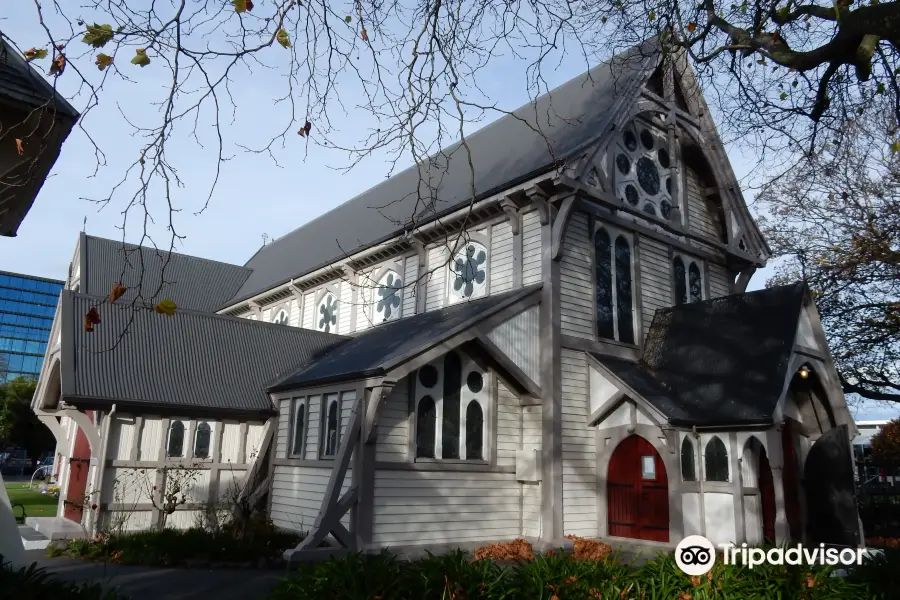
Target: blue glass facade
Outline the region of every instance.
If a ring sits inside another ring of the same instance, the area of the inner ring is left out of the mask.
[[[64,282],[32,277],[0,271],[0,382],[20,376],[38,378],[47,344],[59,295],[64,286]]]

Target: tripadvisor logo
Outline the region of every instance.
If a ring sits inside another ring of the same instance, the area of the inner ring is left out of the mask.
[[[801,544],[789,547],[777,547],[768,549],[749,547],[745,542],[739,547],[732,543],[719,545],[725,565],[745,565],[751,569],[764,564],[777,565],[824,565],[835,566],[839,564],[844,566],[861,565],[867,550],[859,548],[841,548],[827,547],[823,544],[812,548],[805,547]],[[683,539],[677,546],[675,552],[675,561],[680,570],[689,576],[698,576],[707,573],[715,563],[716,554],[714,545],[705,536],[693,535]]]

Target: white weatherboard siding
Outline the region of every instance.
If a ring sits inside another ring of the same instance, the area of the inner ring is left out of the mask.
[[[292,531],[303,532],[309,531],[320,511],[324,495],[331,473],[331,464],[323,462],[323,467],[297,467],[275,466],[271,489],[272,497],[270,517],[275,525]],[[342,492],[348,487],[351,475],[348,469]]]
[[[447,263],[447,249],[443,246],[438,246],[428,250],[428,257],[425,288],[426,299],[425,300],[425,310],[432,310],[440,308],[444,306]]]
[[[591,268],[593,264],[592,247],[590,240],[588,216],[583,213],[574,213],[570,219],[563,244],[563,255],[560,261],[560,325],[562,333],[573,336],[588,339],[594,339],[593,296],[593,288]]]
[[[301,310],[301,303],[299,299],[295,298],[289,302],[289,325],[295,327],[300,327],[302,319]]]
[[[685,166],[687,185],[686,193],[688,209],[690,232],[722,242],[720,217],[712,211],[712,202],[706,198],[705,189],[701,187],[701,182],[694,170]]]
[[[713,263],[708,263],[709,286],[710,296],[713,298],[729,295],[731,293],[729,281],[728,273],[724,265]]]
[[[530,378],[536,383],[540,385],[540,358],[539,307],[535,305],[528,308],[500,324],[488,333],[488,338]]]
[[[397,462],[404,462],[408,459],[410,430],[409,423],[409,380],[405,378],[396,384],[391,393],[380,405],[376,431],[376,461]]]
[[[307,419],[304,454],[305,458],[309,460],[317,460],[319,456],[319,447],[320,428],[321,396],[312,396],[307,398]]]
[[[143,417],[143,428],[140,433],[140,442],[138,460],[143,461],[157,461],[159,456],[159,449],[161,444],[165,443],[166,435],[162,430],[161,419],[154,417]]]
[[[351,317],[353,302],[353,290],[354,286],[349,279],[342,279],[339,284],[340,299],[338,313],[337,333],[345,335],[353,332],[353,324],[351,321]]]
[[[492,294],[501,293],[512,289],[513,279],[513,237],[511,225],[507,220],[493,226],[491,236],[490,263],[490,270],[489,274],[490,280],[489,288]]]
[[[516,451],[521,447],[521,435],[520,408],[518,398],[500,382],[498,382],[497,433],[497,466],[515,466],[516,458]]]
[[[315,329],[315,295],[313,291],[304,295],[304,301],[302,325],[303,328]]]
[[[653,317],[657,309],[673,306],[672,275],[668,247],[657,241],[642,235],[639,239],[640,251],[640,268],[639,273],[641,284],[643,336],[646,336],[652,322]]]
[[[733,495],[729,493],[704,492],[704,506],[706,526],[706,536],[715,546],[736,541],[736,534]]]
[[[542,278],[541,261],[541,227],[539,214],[536,210],[523,215],[522,228],[523,266],[522,270],[523,286],[541,282]]]
[[[541,532],[541,483],[521,483],[522,489],[522,536],[539,537]],[[527,449],[531,448],[539,450],[542,446],[542,409],[540,405],[522,407],[522,448]]]
[[[520,535],[520,490],[514,474],[376,470],[375,477],[373,527],[373,545],[378,546],[394,546],[404,544],[450,543],[510,540]]]
[[[402,303],[402,308],[401,317],[407,317],[413,316],[416,312],[416,294],[419,262],[418,255],[412,255],[406,258],[403,278]]]
[[[563,499],[563,523],[564,533],[590,537],[597,535],[596,431],[587,426],[585,417],[588,400],[588,369],[584,352],[563,348],[561,354],[562,407],[561,412],[562,423]]]

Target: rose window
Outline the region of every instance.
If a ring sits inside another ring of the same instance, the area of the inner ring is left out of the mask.
[[[451,271],[450,292],[451,298],[457,300],[481,296],[485,292],[487,264],[487,250],[480,244],[471,241],[465,247],[451,262],[450,267]]]
[[[389,272],[380,279],[376,292],[376,311],[381,318],[383,322],[390,320],[399,316],[399,309],[401,302],[401,293],[402,283],[400,277],[393,272]]]
[[[336,299],[333,294],[329,293],[323,297],[318,306],[317,329],[327,333],[332,332],[336,327],[338,309]]]
[[[619,197],[629,205],[650,215],[668,219],[672,210],[670,157],[668,152],[666,135],[639,122],[631,122],[624,130],[620,138],[615,145],[614,155],[616,186]]]

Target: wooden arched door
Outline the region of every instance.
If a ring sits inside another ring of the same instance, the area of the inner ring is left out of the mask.
[[[764,448],[760,448],[758,468],[759,478],[758,486],[760,491],[763,528],[763,538],[766,542],[774,544],[776,542],[775,525],[775,520],[776,506],[774,484],[773,476],[766,452]]]
[[[651,443],[637,435],[631,435],[617,446],[610,459],[607,478],[608,530],[610,535],[630,538],[669,542],[669,507],[667,473],[662,459]]]

